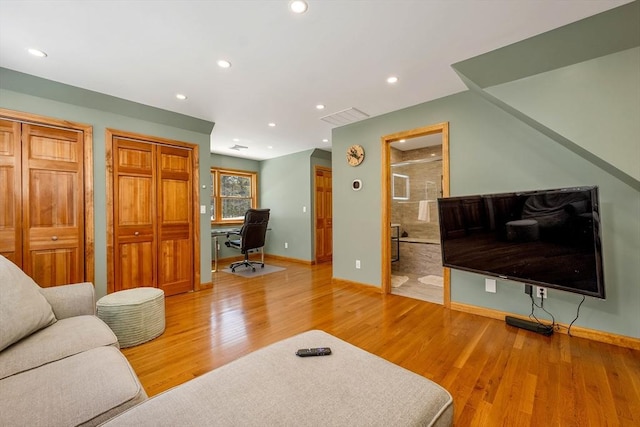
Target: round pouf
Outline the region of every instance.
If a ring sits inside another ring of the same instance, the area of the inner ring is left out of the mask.
[[[97,300],[97,316],[110,327],[117,337],[121,348],[131,347],[148,341],[155,338],[163,333],[165,328],[165,317],[164,292],[160,289],[149,287],[143,287],[116,292],[105,296]]]
[[[507,239],[510,241],[534,241],[539,239],[539,225],[537,221],[532,219],[525,219],[512,221],[506,223]]]

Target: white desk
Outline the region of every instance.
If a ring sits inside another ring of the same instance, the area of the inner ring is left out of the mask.
[[[219,228],[215,229],[211,229],[211,235],[214,241],[214,267],[212,270],[212,274],[218,270],[218,254],[220,247],[218,241],[218,237],[227,235],[227,233],[235,233],[239,232],[240,228]]]
[[[238,233],[240,230],[240,228],[219,228],[215,229],[211,229],[211,235],[214,241],[214,268],[212,269],[212,273],[218,271],[218,254],[220,247],[218,241],[218,237],[222,236],[226,237],[227,233]],[[264,265],[264,246],[260,249],[261,257],[261,261]],[[267,232],[271,230],[271,228],[267,228]]]

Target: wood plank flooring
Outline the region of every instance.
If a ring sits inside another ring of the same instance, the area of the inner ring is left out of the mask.
[[[268,263],[286,268],[286,270],[255,278],[248,279],[221,272],[213,274],[213,289],[166,298],[166,331],[161,337],[139,346],[123,350],[149,395],[154,395],[205,373],[271,343],[311,329],[321,329],[446,387],[455,398],[455,426],[640,426],[640,351],[633,350],[559,334],[547,337],[511,327],[501,321],[449,310],[439,305],[395,295],[382,295],[377,288],[357,285],[331,284],[331,264],[311,266],[266,258]]]

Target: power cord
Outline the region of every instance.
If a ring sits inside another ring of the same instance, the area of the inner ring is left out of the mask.
[[[534,320],[540,325],[552,331],[556,328],[555,318],[552,313],[551,313],[545,309],[540,305],[536,304],[535,300],[532,294],[529,294],[531,301],[531,313],[529,314],[529,318]],[[535,306],[541,309],[549,315],[551,316],[552,320],[552,324],[548,325],[544,323],[537,318],[535,314]]]
[[[572,336],[570,332],[572,326],[579,316],[580,308],[582,304],[585,300],[585,295],[583,295],[582,298],[581,302],[578,304],[576,316],[570,324],[567,332],[570,337]]]
[[[531,313],[529,314],[529,318],[535,321],[542,326],[547,327],[553,330],[557,327],[559,329],[561,325],[556,325],[555,318],[552,313],[551,313],[544,308],[542,304],[538,305],[535,300],[532,294],[529,294],[531,301]],[[535,314],[535,307],[542,309],[546,313],[552,318],[552,324],[550,325],[545,324],[538,319]],[[583,295],[581,300],[577,307],[576,316],[569,325],[567,329],[567,333],[569,337],[572,337],[571,333],[571,329],[573,325],[577,320],[579,318],[581,305],[585,302],[586,297]]]

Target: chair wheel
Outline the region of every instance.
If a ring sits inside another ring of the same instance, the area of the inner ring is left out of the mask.
[[[264,264],[263,265],[262,263],[261,268],[264,268]]]
[[[254,266],[253,268],[252,266],[252,271],[255,272],[256,271]]]

